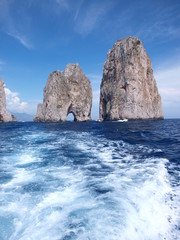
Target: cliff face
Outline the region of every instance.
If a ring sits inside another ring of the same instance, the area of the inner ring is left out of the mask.
[[[74,116],[74,121],[86,121],[91,120],[92,93],[92,90],[90,82],[84,74],[80,68],[78,64],[68,64],[64,72],[56,71],[50,74],[48,79],[47,84],[44,90],[44,97],[43,104],[39,104],[36,115],[33,121],[51,122],[66,121],[67,115],[71,112]]]
[[[4,87],[4,82],[0,77],[0,122],[8,122],[15,121],[15,119],[6,109],[6,99]]]
[[[129,37],[127,38],[118,40],[114,45],[112,49],[108,53],[107,59],[104,66],[103,72],[103,76],[101,84],[100,97],[100,119],[103,120],[134,119],[163,119],[163,115],[161,103],[161,98],[158,91],[154,77],[153,72],[151,61],[142,43],[138,38],[134,37]]]

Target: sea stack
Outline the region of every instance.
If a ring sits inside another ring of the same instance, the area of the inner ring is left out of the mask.
[[[87,121],[91,120],[92,95],[92,90],[90,82],[84,74],[80,68],[78,64],[68,64],[66,67],[64,72],[59,71],[55,71],[50,74],[47,83],[46,87],[44,89],[44,95],[43,104],[39,104],[38,107],[37,112],[35,116],[34,121],[39,122],[53,122],[66,121],[67,115],[70,113],[72,113],[74,117],[74,121]]]
[[[0,77],[0,122],[10,122],[15,121],[15,117],[8,112],[6,108],[6,99],[4,87],[4,82]]]
[[[140,39],[136,37],[130,37],[118,40],[114,45],[112,49],[108,51],[107,59],[104,66],[100,92],[100,119],[103,120],[136,119],[163,119],[163,115],[161,102],[161,98],[159,94],[153,72],[151,61]]]

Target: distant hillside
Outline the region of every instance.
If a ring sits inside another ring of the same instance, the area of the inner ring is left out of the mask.
[[[17,121],[25,121],[25,122],[29,121],[33,121],[33,117],[35,116],[29,114],[23,113],[11,113],[16,117]]]

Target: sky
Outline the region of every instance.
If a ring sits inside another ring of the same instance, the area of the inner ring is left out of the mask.
[[[180,118],[180,0],[174,0],[75,0],[0,0],[0,75],[4,80],[6,88],[7,108],[14,113],[26,113],[34,115],[37,108],[37,104],[43,101],[43,90],[46,84],[48,76],[52,71],[59,70],[64,71],[65,67],[68,63],[79,63],[81,69],[90,80],[93,88],[93,97],[92,118],[97,119],[99,115],[99,93],[102,76],[103,67],[107,57],[107,53],[118,39],[130,36],[135,36],[141,39],[146,50],[151,59],[155,77],[162,100],[163,110],[165,118]]]

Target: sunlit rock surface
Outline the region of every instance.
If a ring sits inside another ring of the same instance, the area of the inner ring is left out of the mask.
[[[74,116],[74,121],[86,121],[91,120],[92,93],[92,90],[90,82],[84,74],[80,68],[78,64],[68,64],[66,67],[64,72],[59,71],[55,71],[51,73],[48,79],[47,84],[44,90],[44,97],[43,104],[39,104],[36,115],[33,121],[47,122],[51,122],[66,121],[67,115],[71,112]]]
[[[4,82],[0,77],[0,122],[9,122],[14,121],[16,120],[14,116],[9,113],[6,108],[6,99],[4,87]]]
[[[138,38],[134,37],[130,37],[118,40],[114,45],[112,49],[108,53],[107,59],[104,66],[103,72],[103,76],[101,84],[100,97],[100,119],[103,120],[135,119],[163,119],[163,115],[161,102],[161,98],[159,94],[153,72],[151,61],[142,43]]]

